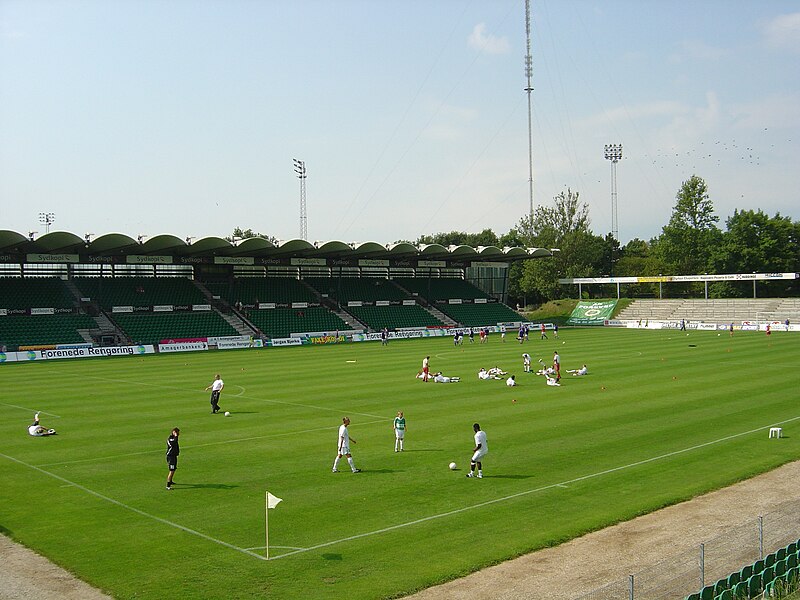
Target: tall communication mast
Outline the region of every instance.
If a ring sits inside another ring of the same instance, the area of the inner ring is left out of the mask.
[[[531,31],[530,0],[525,0],[526,26],[526,43],[527,53],[525,57],[525,72],[527,84],[525,90],[527,94],[528,114],[528,135],[529,157],[529,213],[532,225],[534,213],[534,191],[533,168],[532,133],[532,99],[531,95],[533,90],[532,81]]]

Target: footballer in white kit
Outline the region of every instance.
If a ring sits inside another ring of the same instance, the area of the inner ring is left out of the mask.
[[[473,455],[470,462],[470,471],[466,476],[471,478],[476,476],[475,472],[477,466],[477,478],[482,478],[482,459],[488,452],[487,438],[485,432],[481,430],[480,426],[477,422],[473,426],[475,447],[473,451]]]
[[[337,448],[337,455],[334,462],[332,470],[334,473],[338,472],[338,466],[341,458],[345,456],[352,472],[357,473],[361,472],[361,470],[356,468],[350,452],[350,441],[349,432],[347,428],[350,423],[349,417],[343,417],[342,424],[339,428]],[[354,439],[351,442],[356,443]]]

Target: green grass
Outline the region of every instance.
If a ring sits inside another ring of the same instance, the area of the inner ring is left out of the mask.
[[[0,525],[4,532],[117,598],[335,598],[377,598],[401,595],[736,482],[800,457],[800,409],[797,404],[799,345],[791,334],[719,336],[713,333],[597,329],[561,330],[561,340],[476,344],[454,349],[449,338],[395,342],[384,348],[374,343],[1,365],[4,419],[0,425]],[[540,377],[521,373],[521,351],[548,361],[557,347],[565,369],[588,363],[590,376],[564,379],[562,388],[548,388]],[[354,457],[363,474],[331,473],[338,426],[344,414],[351,416]],[[465,479],[475,420],[487,431],[489,448],[483,481]],[[164,443],[171,427],[181,427],[181,457],[174,491],[165,491]],[[423,384],[413,377],[427,353],[433,369],[464,378],[460,384]],[[232,416],[211,415],[205,387],[219,371],[226,385],[221,404]],[[502,381],[479,382],[475,371],[498,364],[518,376],[519,387],[509,390]],[[264,544],[264,492],[268,490],[285,501],[269,513],[271,561],[260,560]],[[397,410],[405,410],[408,428],[405,453],[394,454],[391,420]],[[36,440],[25,433],[36,409],[44,411],[42,422],[60,435]],[[767,440],[767,427],[783,422],[784,440]],[[457,461],[459,471],[448,471],[448,462]]]

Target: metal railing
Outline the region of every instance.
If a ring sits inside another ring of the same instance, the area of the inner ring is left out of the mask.
[[[708,585],[754,562],[800,538],[800,501],[790,501],[779,506],[775,511],[748,520],[740,525],[727,528],[724,533],[693,548],[672,556],[622,579],[575,598],[575,600],[680,600]]]

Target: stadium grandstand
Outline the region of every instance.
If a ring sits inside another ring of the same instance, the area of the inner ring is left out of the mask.
[[[107,234],[91,240],[68,232],[53,232],[36,238],[11,231],[0,231],[0,347],[10,351],[78,344],[91,345],[151,344],[172,340],[244,336],[274,339],[314,333],[361,332],[520,323],[526,319],[507,306],[508,268],[511,262],[551,257],[552,250],[541,248],[510,248],[399,244],[289,241],[274,243],[259,237],[235,243],[214,236],[191,242],[172,235],[160,235],[144,240],[121,234]]]

